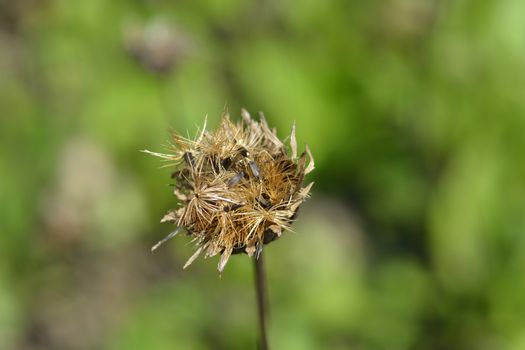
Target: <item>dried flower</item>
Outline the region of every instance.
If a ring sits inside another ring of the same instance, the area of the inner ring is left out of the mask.
[[[308,196],[313,183],[302,187],[304,176],[314,169],[314,161],[309,148],[298,157],[294,123],[289,139],[290,153],[277,135],[275,129],[270,129],[262,113],[259,122],[252,119],[247,111],[242,110],[242,121],[234,123],[230,120],[228,114],[223,115],[222,121],[217,131],[209,132],[205,130],[206,124],[194,141],[173,133],[173,142],[169,145],[171,154],[143,151],[165,159],[169,162],[168,166],[176,166],[172,176],[176,181],[174,193],[180,202],[180,206],[170,211],[162,218],[161,222],[173,222],[179,227],[151,249],[153,250],[174,236],[183,228],[193,237],[198,247],[196,252],[186,263],[184,267],[189,266],[202,252],[207,257],[222,254],[217,269],[222,272],[231,254],[245,252],[250,256],[258,257],[264,245],[280,237],[284,230],[289,230],[301,204]]]
[[[190,44],[189,38],[172,24],[161,18],[156,18],[148,23],[144,24],[136,20],[128,20],[124,27],[124,41],[125,47],[129,54],[139,62],[144,68],[160,75],[168,73],[173,70],[189,50]]]

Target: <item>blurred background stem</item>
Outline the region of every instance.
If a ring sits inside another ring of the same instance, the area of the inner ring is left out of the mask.
[[[156,78],[157,91],[159,99],[159,102],[163,116],[168,125],[173,125],[171,118],[173,118],[173,111],[170,103],[167,96],[167,89],[168,81],[166,77],[160,76],[154,78]]]

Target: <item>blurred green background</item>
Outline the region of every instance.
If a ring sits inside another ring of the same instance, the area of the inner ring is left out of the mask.
[[[162,151],[170,128],[193,135],[207,114],[210,127],[216,126],[225,107],[236,120],[243,106],[255,114],[261,110],[284,138],[296,120],[300,145],[309,144],[316,159],[316,170],[308,177],[315,182],[312,198],[305,204],[294,230],[266,249],[270,305],[270,344],[276,349],[525,349],[525,33],[525,2],[518,0],[277,1],[45,0],[1,0],[0,13],[0,349],[255,349],[257,323],[251,265],[246,255],[232,258],[220,279],[216,271],[216,259],[198,260],[184,272],[181,267],[194,248],[187,237],[178,237],[152,255],[149,248],[174,228],[158,222],[175,201],[168,186],[170,169],[161,169],[159,160],[138,152],[141,148]]]

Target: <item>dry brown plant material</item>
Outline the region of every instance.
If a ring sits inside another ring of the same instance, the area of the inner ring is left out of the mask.
[[[289,231],[301,204],[309,195],[313,182],[303,187],[303,177],[314,169],[314,161],[308,146],[298,157],[294,123],[289,139],[289,150],[277,136],[276,130],[269,127],[262,113],[259,121],[254,120],[246,110],[242,110],[242,120],[236,123],[231,122],[228,114],[224,114],[219,128],[214,132],[206,131],[206,124],[194,140],[173,133],[168,153],[145,152],[164,159],[175,168],[172,176],[176,181],[173,193],[179,201],[179,207],[171,210],[162,218],[161,222],[173,222],[178,228],[152,248],[152,251],[184,229],[197,244],[197,249],[183,267],[189,266],[200,254],[209,257],[221,254],[217,269],[222,272],[231,255],[245,251],[250,257],[258,257],[264,245],[276,240],[285,230]]]

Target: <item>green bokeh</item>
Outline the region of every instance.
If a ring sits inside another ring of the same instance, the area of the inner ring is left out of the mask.
[[[257,321],[251,262],[246,256],[233,256],[221,278],[215,270],[218,259],[198,260],[187,270],[181,268],[194,249],[188,237],[178,237],[153,255],[148,249],[173,228],[158,221],[175,202],[168,185],[170,172],[156,159],[139,152],[142,148],[162,151],[172,129],[193,136],[207,115],[208,128],[216,127],[225,108],[236,120],[243,106],[254,115],[261,110],[282,137],[286,136],[295,120],[301,149],[307,142],[316,158],[316,169],[309,177],[315,184],[312,197],[304,206],[292,232],[265,249],[270,303],[270,342],[274,349],[519,349],[525,348],[525,234],[525,40],[524,2],[519,0],[456,1],[426,0],[349,1],[177,1],[26,0],[0,2],[0,349],[256,349]],[[137,56],[152,54],[145,44],[163,35],[162,30],[171,30],[173,37],[163,48],[175,53],[170,67],[158,70]],[[130,38],[132,28],[162,29],[142,42]]]

